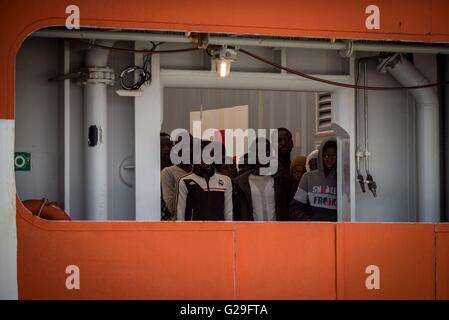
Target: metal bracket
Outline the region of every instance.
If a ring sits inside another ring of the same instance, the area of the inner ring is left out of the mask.
[[[114,71],[112,68],[108,67],[89,67],[91,68],[87,68],[84,74],[83,84],[92,83],[102,83],[108,85],[114,85],[115,80],[115,76]]]
[[[343,42],[346,43],[346,49],[340,51],[340,56],[347,58],[350,58],[354,53],[354,44],[353,40],[347,40]]]
[[[84,77],[85,72],[83,71],[78,71],[76,72],[75,72],[51,78],[48,80],[49,82],[66,80],[67,79],[80,79]]]
[[[56,81],[62,81],[68,79],[72,79],[81,80],[83,84],[92,83],[103,83],[107,85],[114,85],[115,79],[115,74],[113,69],[109,67],[91,67],[89,68],[84,68],[76,72],[71,73],[51,78],[48,80],[49,82]]]
[[[396,63],[400,61],[401,57],[402,56],[398,53],[394,53],[396,54],[391,55],[383,60],[382,60],[377,69],[378,72],[381,73],[385,74],[389,68],[393,67]]]
[[[209,38],[210,40],[209,34],[199,34],[198,43],[198,47],[201,49],[206,49],[208,47],[209,43]]]

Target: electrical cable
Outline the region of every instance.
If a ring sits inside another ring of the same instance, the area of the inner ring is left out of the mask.
[[[449,84],[449,80],[442,83],[433,83],[424,85],[410,86],[405,87],[403,86],[383,87],[381,86],[363,86],[350,84],[329,80],[324,79],[303,73],[304,72],[297,71],[268,60],[250,52],[244,49],[239,48],[239,51],[255,59],[270,65],[278,69],[280,69],[307,79],[315,81],[346,88],[360,89],[385,91],[390,90],[404,90],[419,89],[433,87],[444,84]]]
[[[360,185],[362,192],[366,192],[365,184],[366,182],[364,177],[361,172],[361,158],[366,156],[361,151],[360,142],[359,123],[360,119],[359,114],[359,108],[358,89],[354,89],[355,105],[355,124],[356,146],[356,170],[357,178],[356,180]],[[357,86],[359,82],[360,72],[360,67],[363,60],[365,67],[369,60],[375,60],[379,58],[383,58],[383,55],[379,54],[380,55],[369,56],[360,58],[356,60],[355,74],[354,81]],[[369,175],[369,169],[365,172]],[[367,93],[364,89],[364,95]],[[365,159],[365,167],[366,165],[366,157]],[[363,84],[366,86],[366,83]],[[366,122],[365,127],[366,129]]]
[[[142,67],[135,65],[130,66],[126,68],[121,72],[120,77],[120,83],[122,88],[126,90],[138,90],[141,86],[147,82],[151,82],[151,55],[147,54],[144,58],[144,62]],[[134,83],[130,85],[126,84],[124,79],[126,75],[137,71],[139,72],[139,79]],[[158,43],[150,42],[154,47],[150,50],[153,51],[163,43]]]
[[[79,39],[72,39],[72,40],[80,42],[90,46],[114,51],[127,52],[141,53],[154,54],[162,54],[179,53],[193,51],[202,50],[201,48],[195,47],[178,49],[166,50],[153,50],[156,48],[152,47],[154,48],[150,50],[141,49],[143,50],[135,49],[119,48],[115,47],[111,47],[103,45],[97,44]],[[160,42],[156,47],[161,44]],[[152,41],[153,45],[155,44]]]
[[[210,49],[208,48],[206,48],[205,51],[209,57],[214,58],[214,57],[210,51]]]
[[[367,90],[365,89],[363,90],[364,108],[364,127],[365,135],[364,133],[365,143],[365,167],[366,175],[370,177],[369,157],[368,132],[368,97]],[[365,87],[368,82],[367,81],[367,64],[365,61],[364,66],[364,85]]]
[[[287,71],[287,72],[307,79],[340,87],[356,89],[375,90],[382,91],[405,90],[409,90],[426,88],[449,84],[449,80],[441,83],[440,82],[423,85],[409,86],[394,86],[390,87],[376,86],[364,86],[356,85],[334,81],[321,78],[314,76],[289,68],[268,60],[244,49],[241,48],[235,49],[255,59],[281,70]],[[168,50],[143,50],[120,48],[106,46],[93,43],[79,39],[73,39],[75,40],[91,46],[116,51],[120,51],[153,54],[163,54],[187,52],[201,50],[205,50],[197,47]],[[211,56],[210,52],[206,49],[206,53]]]
[[[358,110],[359,112],[358,89],[356,88],[354,89],[355,103],[355,117],[356,119],[355,124],[356,146],[356,152],[360,152],[360,134],[358,133],[359,121],[359,117]],[[359,82],[360,70],[360,66],[362,62],[362,61],[373,60],[384,57],[380,54],[378,55],[370,56],[359,58],[356,61],[355,76],[355,85],[358,86]]]
[[[145,83],[151,80],[151,55],[145,55],[143,67],[141,67],[134,65],[128,67],[123,70],[120,75],[120,83],[122,88],[126,90],[138,90]],[[134,83],[130,85],[126,84],[124,79],[126,75],[136,72],[139,72],[139,79]]]
[[[140,89],[142,85],[151,80],[151,56],[154,54],[162,54],[177,53],[193,51],[199,50],[199,47],[168,50],[156,50],[163,42],[156,43],[154,42],[150,42],[153,46],[151,50],[145,50],[111,47],[90,42],[78,39],[73,40],[86,44],[90,46],[109,50],[114,51],[124,52],[145,53],[147,54],[144,59],[144,63],[142,67],[136,65],[132,65],[124,69],[119,76],[121,87],[126,90],[136,90]],[[135,74],[136,70],[139,74],[139,79],[135,82],[131,84],[127,84],[125,81],[125,77],[131,73]]]

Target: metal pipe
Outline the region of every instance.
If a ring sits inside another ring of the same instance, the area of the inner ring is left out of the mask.
[[[188,37],[179,35],[155,34],[150,34],[135,32],[107,31],[82,31],[72,30],[68,31],[62,30],[42,30],[34,32],[31,36],[35,37],[50,38],[82,39],[87,40],[95,39],[96,40],[104,40],[127,41],[147,41],[162,42],[185,43],[189,43],[193,42]]]
[[[365,167],[366,175],[368,176],[370,175],[369,158],[370,156],[368,138],[368,97],[367,90],[365,89],[363,90],[364,108],[364,126],[365,136],[364,134],[365,142]],[[367,86],[367,64],[365,61],[364,66],[364,86]]]
[[[359,121],[359,112],[358,89],[354,89],[355,109],[355,126],[354,124],[355,129],[356,147],[356,173],[357,177],[356,179],[359,184],[363,193],[366,191],[365,186],[365,180],[362,174],[360,169],[361,165],[361,158],[363,157],[363,153],[360,150],[360,144]],[[356,63],[355,74],[355,85],[358,85],[359,73],[359,59]]]
[[[84,134],[85,156],[85,207],[87,220],[108,220],[108,163],[107,140],[107,83],[100,80],[94,81],[87,80],[84,86]],[[99,48],[93,48],[88,51],[85,58],[85,63],[86,67],[102,68],[106,67],[110,51]],[[115,41],[101,41],[102,45],[113,46]]]
[[[367,114],[368,114],[367,107],[368,106],[366,90],[363,90],[364,104],[364,110],[363,114],[365,118],[365,126],[364,124],[365,132],[365,150],[363,153],[361,150],[359,122],[360,118],[359,113],[359,106],[358,89],[355,89],[354,93],[355,97],[355,126],[356,148],[356,172],[357,176],[356,180],[360,185],[362,192],[366,192],[365,183],[372,188],[369,190],[373,190],[373,184],[372,177],[369,171],[369,160],[368,158],[369,154],[367,144]],[[366,87],[367,81],[367,63],[370,61],[377,61],[379,55],[374,56],[369,56],[360,58],[356,60],[355,67],[355,84],[358,85],[360,72],[360,66],[363,60],[364,62],[364,84]],[[361,159],[365,157],[364,161],[367,179],[364,178],[361,172]]]
[[[110,50],[105,49],[97,47],[96,47],[89,49],[89,50],[86,55],[85,60],[85,66],[88,67],[106,67],[108,61]],[[97,43],[106,46],[113,46],[115,42],[116,41],[108,40],[104,40]]]
[[[363,90],[364,98],[364,119],[365,141],[365,151],[364,153],[365,163],[366,181],[368,188],[372,193],[374,197],[377,197],[377,185],[373,177],[370,172],[370,159],[371,154],[369,150],[368,127],[368,97],[367,90],[365,89]],[[364,86],[367,87],[367,64],[365,61],[364,66]]]
[[[318,82],[301,79],[294,75],[286,74],[288,75],[266,73],[246,72],[233,71],[227,78],[220,78],[210,71],[173,70],[164,69],[161,72],[161,79],[165,87],[209,88],[224,89],[241,89],[274,90],[286,91],[291,90],[312,91],[310,92],[324,91],[335,92],[336,87],[331,85],[325,84]],[[341,82],[350,84],[354,81],[348,76],[342,75],[326,76],[321,77],[326,79],[330,79]]]
[[[417,178],[418,222],[440,222],[440,173],[439,138],[438,99],[435,91],[432,87],[410,91],[416,101],[417,117]],[[408,86],[428,84],[429,82],[403,55],[394,55],[381,63],[383,69],[390,73],[396,80],[404,86]]]
[[[325,40],[300,40],[255,38],[232,37],[216,36],[210,35],[208,43],[214,45],[273,47],[298,48],[311,49],[336,50],[344,50],[348,48],[349,43],[351,43],[353,51],[409,53],[449,54],[449,46],[438,45],[434,45],[383,43],[332,42]],[[41,30],[32,34],[33,37],[56,38],[87,39],[127,41],[150,41],[180,43],[190,43],[196,42],[187,36],[150,33],[143,33],[127,31],[78,31],[72,30],[68,31],[62,30]]]

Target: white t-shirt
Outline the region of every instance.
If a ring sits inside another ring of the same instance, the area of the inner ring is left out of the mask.
[[[249,177],[249,181],[251,192],[252,204],[254,221],[275,221],[276,219],[275,205],[274,184],[274,180],[272,176],[266,175],[261,175],[261,176],[250,174]]]

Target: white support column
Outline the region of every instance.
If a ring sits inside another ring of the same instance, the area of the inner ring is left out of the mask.
[[[161,214],[160,210],[161,206],[160,179],[160,133],[162,114],[162,105],[163,89],[160,78],[160,55],[153,55],[151,67],[152,77],[151,84],[141,86],[142,95],[135,97],[135,183],[136,205],[136,220],[156,221],[160,221]],[[143,54],[135,54],[135,64],[141,66],[143,63]],[[143,49],[144,43],[136,42],[135,49]]]
[[[14,120],[10,120],[0,119],[0,255],[0,300],[13,299],[18,299],[17,268],[17,244],[16,221],[16,191],[14,173]]]
[[[351,221],[353,222],[357,220],[355,206],[355,156],[355,141],[354,115],[355,105],[352,89],[340,89],[334,91],[332,95],[332,101],[333,105],[332,114],[332,128],[336,133],[338,137],[338,145],[339,149],[337,162],[338,166],[337,179],[338,184],[337,189],[338,221]]]
[[[286,66],[287,66],[287,48],[281,48],[281,65]],[[281,71],[281,74],[287,74],[287,73],[283,68]]]

